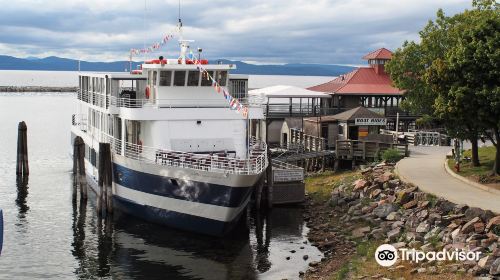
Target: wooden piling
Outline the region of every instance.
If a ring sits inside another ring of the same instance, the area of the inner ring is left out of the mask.
[[[273,205],[273,181],[274,183],[273,176],[272,161],[271,156],[269,148],[267,152],[268,162],[268,166],[266,171],[267,173],[267,205],[269,209],[271,209]]]
[[[111,154],[110,143],[99,143],[98,179],[97,209],[98,214],[100,215],[104,212],[108,213],[112,213],[112,173]]]
[[[18,133],[17,154],[17,158],[16,175],[23,176],[28,176],[29,174],[28,154],[27,139],[27,127],[26,123],[23,121],[19,123],[18,128]]]
[[[73,195],[76,196],[77,188],[80,185],[80,193],[83,200],[87,199],[87,186],[85,170],[85,143],[81,137],[77,136],[74,140],[73,155],[73,172],[75,180],[74,185],[73,191],[74,191]]]
[[[257,184],[257,188],[255,194],[255,209],[259,212],[261,207],[262,195],[262,189],[263,191],[265,181],[263,176],[259,179],[259,183]]]

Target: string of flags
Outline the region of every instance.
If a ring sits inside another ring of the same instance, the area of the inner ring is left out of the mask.
[[[193,62],[202,75],[207,77],[207,79],[212,81],[212,86],[217,93],[222,94],[227,102],[229,103],[230,109],[237,111],[239,113],[241,113],[244,118],[248,118],[248,107],[242,104],[238,99],[233,97],[229,93],[225,88],[221,87],[215,78],[211,76],[209,72],[203,67],[201,63],[196,57],[192,51],[190,51],[190,57]]]
[[[146,48],[138,49],[132,48],[130,51],[130,57],[132,57],[134,55],[145,54],[154,52],[154,51],[159,49],[163,46],[174,37],[173,32],[170,32],[170,33],[163,37],[161,41],[153,43],[152,45]]]

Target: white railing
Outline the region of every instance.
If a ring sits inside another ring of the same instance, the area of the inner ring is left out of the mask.
[[[141,108],[145,107],[160,108],[206,108],[215,107],[230,108],[229,103],[224,100],[208,99],[177,99],[173,98],[167,99],[158,99],[120,98],[93,92],[78,90],[77,95],[78,99],[90,104],[105,108],[112,106],[127,108]],[[259,97],[251,96],[244,99],[237,99],[244,105],[248,105],[254,107],[262,107],[263,98]]]
[[[223,152],[214,152],[210,154],[199,154],[186,152],[174,151],[160,148],[143,146],[123,141],[101,132],[98,136],[99,141],[110,143],[113,150],[116,154],[119,154],[131,159],[157,165],[177,167],[221,173],[242,174],[248,175],[261,173],[266,169],[268,164],[266,144],[254,138],[250,139],[250,145],[249,158],[243,159],[228,156]],[[80,128],[81,122],[76,121],[72,124]]]

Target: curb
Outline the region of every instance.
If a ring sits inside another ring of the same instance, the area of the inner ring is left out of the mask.
[[[445,159],[444,164],[445,171],[451,176],[471,186],[482,190],[488,192],[498,195],[500,195],[500,190],[498,190],[494,188],[486,186],[476,182],[470,180],[462,176],[457,174],[450,169],[447,163],[447,159]]]

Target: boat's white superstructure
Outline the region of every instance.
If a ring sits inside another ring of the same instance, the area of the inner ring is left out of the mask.
[[[235,65],[209,64],[204,60],[191,60],[185,57],[189,41],[182,40],[180,59],[160,59],[147,62],[142,66],[142,73],[80,73],[77,111],[73,118],[72,137],[81,136],[86,144],[87,171],[90,177],[97,178],[98,147],[100,142],[111,143],[113,167],[113,193],[114,205],[134,215],[178,228],[212,234],[223,234],[236,221],[249,201],[253,186],[257,184],[267,165],[266,145],[250,137],[250,120],[264,118],[261,101],[247,99],[248,79],[243,75],[229,75]],[[237,112],[244,107],[236,108],[230,104],[225,91],[245,106],[245,115]]]

